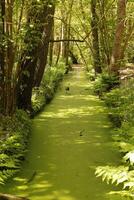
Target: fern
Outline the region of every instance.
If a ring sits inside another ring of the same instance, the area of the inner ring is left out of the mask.
[[[121,193],[126,194],[127,191],[127,196],[131,197],[134,196],[134,170],[129,171],[129,167],[121,166],[117,167],[109,166],[101,166],[96,168],[96,172],[95,173],[97,177],[102,177],[102,180],[107,182],[107,184],[112,183],[112,184],[115,183],[116,185],[123,184],[123,190],[118,193]],[[127,189],[128,191],[125,190]]]
[[[118,184],[123,183],[128,180],[128,173],[129,167],[121,166],[117,167],[109,166],[100,166],[96,168],[96,172],[95,173],[97,177],[102,177],[102,180],[107,182],[108,185],[111,181],[112,184],[115,183],[118,185]]]
[[[124,161],[129,161],[131,166],[132,165],[134,164],[134,150],[132,151],[129,152],[123,157]],[[134,149],[134,147],[132,148]]]
[[[123,153],[127,152],[130,152],[134,150],[134,148],[133,144],[132,144],[128,142],[119,142],[118,145],[120,148],[120,152],[125,152]]]

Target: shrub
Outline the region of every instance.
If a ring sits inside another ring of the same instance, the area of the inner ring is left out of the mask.
[[[102,96],[104,92],[105,93],[108,92],[115,87],[117,87],[119,85],[119,81],[117,77],[115,76],[114,76],[107,74],[104,73],[100,75],[99,74],[96,80],[95,81],[94,86],[94,90],[95,94],[100,95],[98,96]]]
[[[118,166],[101,166],[97,167],[96,171],[96,175],[102,177],[102,179],[107,181],[107,183],[111,183],[122,184],[123,186],[122,191],[120,191],[120,194],[131,197],[132,197],[133,200],[134,184],[134,80],[128,80],[127,84],[123,85],[118,88],[114,89],[105,95],[104,99],[106,103],[110,110],[110,117],[113,123],[116,127],[116,129],[114,132],[113,138],[122,156],[122,165]]]
[[[58,64],[59,65],[49,67],[46,69],[43,80],[42,81],[41,86],[38,88],[34,88],[33,93],[32,99],[34,112],[36,113],[40,111],[44,106],[45,104],[50,102],[50,101],[53,97],[56,90],[60,81],[62,80],[63,76],[65,73],[66,68],[64,63],[62,62]]]

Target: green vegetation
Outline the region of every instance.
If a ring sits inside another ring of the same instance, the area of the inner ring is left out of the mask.
[[[109,91],[113,88],[118,86],[119,84],[119,80],[117,76],[111,75],[104,73],[100,75],[99,74],[95,81],[94,86],[94,90],[95,94],[100,95],[98,96],[103,97],[103,92],[104,94]]]
[[[2,132],[0,140],[0,184],[3,184],[7,178],[11,177],[14,174],[20,169],[22,161],[26,160],[25,159],[25,155],[27,147],[28,139],[31,128],[31,123],[29,118],[25,112],[21,110],[17,110],[15,114],[11,117],[3,117],[1,118],[0,127],[1,132]]]
[[[113,89],[109,92],[103,94],[103,98],[105,102],[109,109],[109,116],[115,128],[115,130],[113,134],[113,138],[118,149],[121,153],[122,157],[122,161],[121,159],[122,165],[120,166],[106,166],[98,167],[96,171],[97,176],[102,176],[102,179],[107,181],[107,183],[116,183],[117,185],[122,183],[123,185],[123,190],[120,194],[127,195],[133,197],[134,185],[134,180],[133,176],[134,172],[134,133],[133,135],[134,127],[134,81],[130,79],[131,80],[127,80],[127,83],[122,84],[120,87]]]
[[[111,133],[116,145],[116,152],[121,152],[122,160],[122,166],[117,167],[107,166],[106,171],[104,166],[97,169],[97,175],[101,176],[109,182],[110,181],[124,184],[123,192],[130,192],[130,197],[134,189],[132,176],[134,171],[133,160],[134,144],[133,140],[134,114],[134,108],[133,104],[134,96],[134,58],[133,53],[134,39],[134,22],[133,18],[134,12],[134,5],[133,0],[41,0],[0,0],[0,145],[0,183],[4,183],[5,180],[19,170],[22,162],[25,158],[25,151],[28,147],[28,143],[31,132],[30,129],[30,119],[43,110],[44,106],[50,102],[54,95],[64,74],[76,72],[75,77],[78,81],[80,78],[80,70],[88,70],[88,78],[92,83],[94,90],[94,94],[99,96],[99,101],[104,100],[109,110],[109,118],[112,123]],[[58,108],[65,111],[60,113],[62,120],[69,114],[78,112],[79,104],[71,96],[76,91],[72,90],[73,86],[70,80],[63,90],[65,93],[62,98],[63,102],[67,95],[69,101],[75,102],[75,108],[69,108],[73,103],[68,104],[68,107]],[[84,81],[78,84],[80,96],[76,95],[77,99],[82,98],[87,99],[82,96],[86,91],[88,102],[88,95],[91,90],[88,86],[82,89]],[[84,112],[88,115],[93,115],[94,111],[94,107],[90,110],[86,103],[80,111],[82,121]],[[97,122],[103,125],[98,118],[93,118],[96,128],[93,134],[97,132]],[[92,127],[92,123],[86,119],[88,124]],[[34,172],[33,179],[39,174]],[[102,109],[98,108],[98,112],[101,113]],[[72,126],[71,120],[68,125]],[[57,109],[53,107],[54,112]],[[51,124],[45,124],[46,127]],[[63,87],[61,82],[60,88]],[[80,137],[84,136],[80,133]],[[113,175],[117,172],[117,176]],[[79,121],[77,125],[79,128]]]
[[[65,74],[66,68],[64,62],[61,62],[55,66],[48,67],[45,72],[44,78],[43,79],[39,88],[34,88],[32,98],[32,102],[34,113],[34,114],[37,113],[42,110],[45,104],[49,103],[52,98],[53,98],[54,94],[55,93],[60,81],[63,79],[63,75]]]
[[[96,178],[94,173],[95,171],[95,167],[100,165],[100,163],[109,163],[114,164],[118,163],[119,155],[113,149],[110,139],[110,124],[107,115],[107,110],[103,103],[95,96],[94,96],[91,88],[92,84],[88,82],[84,72],[81,68],[77,68],[65,76],[54,98],[49,105],[47,105],[43,111],[33,120],[32,131],[30,142],[30,148],[27,154],[26,160],[20,173],[16,176],[3,187],[0,187],[0,191],[4,193],[9,193],[22,196],[27,196],[27,198],[34,200],[48,200],[52,199],[67,200],[112,200],[120,200],[120,196],[108,195],[110,191],[115,189],[113,186],[107,185]],[[68,85],[71,89],[66,92],[65,89]]]
[[[20,168],[22,163],[25,159],[26,154],[27,150],[27,145],[29,136],[31,129],[31,123],[29,117],[25,111],[21,110],[17,110],[15,114],[11,117],[9,116],[5,117],[3,116],[1,117],[0,128],[1,132],[0,143],[0,184],[3,184],[7,179],[15,174]],[[62,79],[66,69],[64,63],[61,63],[56,66],[51,66],[51,68],[47,68],[46,72],[45,73],[45,77],[42,82],[40,87],[35,89],[33,92],[33,98],[32,96],[33,106],[33,110],[34,108],[33,115],[34,115],[43,109],[46,103],[47,103],[52,99],[55,92],[59,84],[59,83]]]

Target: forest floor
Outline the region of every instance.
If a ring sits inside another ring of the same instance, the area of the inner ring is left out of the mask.
[[[28,154],[26,160],[23,165],[22,170],[13,180],[8,182],[5,187],[0,187],[0,192],[8,193],[16,195],[27,196],[32,200],[106,200],[104,199],[113,200],[121,200],[121,197],[114,195],[109,195],[109,192],[115,189],[113,186],[104,184],[100,178],[95,178],[95,169],[97,166],[108,165],[119,165],[119,154],[113,146],[110,131],[111,133],[111,127],[107,115],[108,111],[103,102],[93,95],[92,90],[92,84],[88,81],[85,73],[82,67],[75,67],[73,71],[66,75],[51,103],[45,107],[44,111],[37,116],[33,121],[33,128],[30,141]],[[69,91],[65,91],[67,87],[69,87]]]

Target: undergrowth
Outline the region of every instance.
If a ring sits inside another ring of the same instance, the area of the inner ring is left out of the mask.
[[[28,136],[30,132],[31,126],[30,120],[28,116],[25,112],[21,110],[17,110],[15,114],[11,117],[6,117],[1,116],[0,127],[1,136],[0,139],[0,184],[4,184],[4,183],[8,178],[12,176],[19,170],[21,166],[21,162],[25,159],[26,148],[27,146]]]
[[[45,72],[44,77],[42,81],[41,86],[38,88],[34,88],[33,91],[32,101],[33,105],[34,113],[35,114],[42,110],[45,105],[50,102],[53,97],[56,90],[60,81],[62,80],[64,73],[65,75],[66,69],[65,64],[62,62],[61,62],[55,66],[48,67]]]
[[[95,81],[94,86],[94,90],[95,94],[99,95],[101,97],[107,92],[108,92],[112,89],[116,87],[118,87],[119,83],[119,81],[117,77],[112,75],[110,75],[106,73],[103,73],[99,75],[98,76]]]
[[[123,190],[119,192],[119,194],[127,196],[131,199],[133,199],[134,197],[134,80],[128,80],[127,83],[121,84],[121,86],[120,87],[116,87],[111,90],[107,90],[107,86],[105,88],[106,90],[100,90],[103,91],[103,98],[105,102],[109,109],[110,114],[109,115],[110,118],[114,127],[113,136],[113,138],[118,149],[121,153],[122,157],[122,161],[121,159],[122,165],[120,166],[101,166],[97,167],[96,172],[96,176],[101,176],[103,181],[105,180],[108,183],[116,183],[116,185],[120,185],[119,184],[123,185],[122,189]],[[105,84],[104,82],[104,84],[98,88],[103,88]],[[99,82],[99,85],[101,85],[101,82]],[[95,86],[95,91],[96,89],[96,84]],[[110,81],[111,83],[111,78]]]

